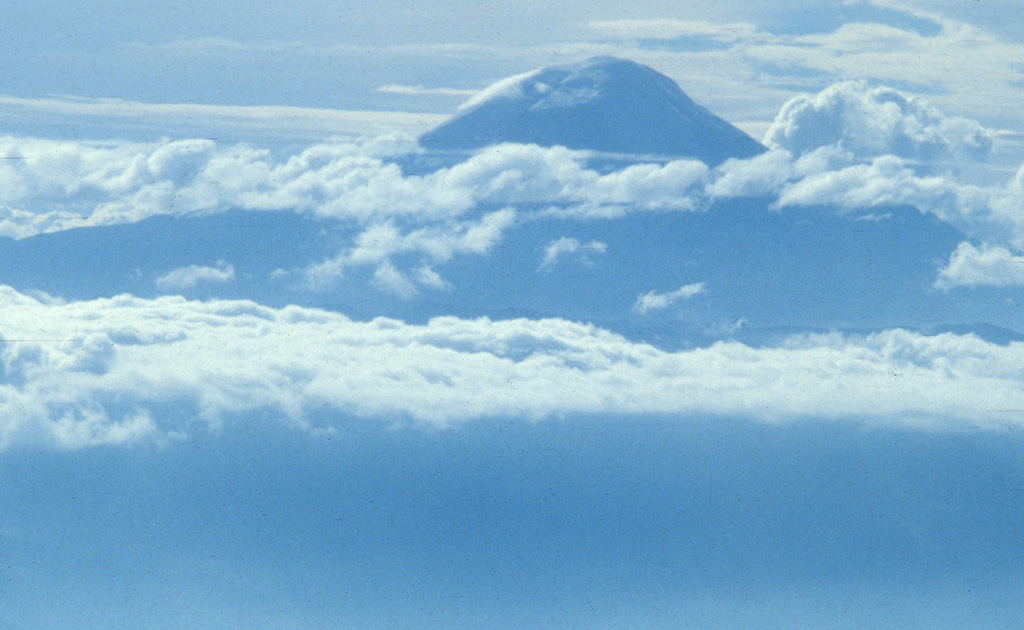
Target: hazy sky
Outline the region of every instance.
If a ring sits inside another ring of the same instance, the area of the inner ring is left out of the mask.
[[[864,79],[923,94],[952,113],[967,115],[995,128],[1021,131],[1015,105],[1021,74],[1018,61],[1023,48],[1013,2],[993,1],[968,5],[951,2],[788,2],[784,3],[690,2],[589,3],[447,3],[441,8],[419,3],[323,2],[312,0],[293,2],[58,2],[42,13],[35,4],[16,0],[0,6],[0,18],[8,26],[0,50],[6,60],[3,94],[25,98],[59,96],[124,99],[143,102],[224,105],[284,105],[316,108],[450,113],[467,93],[509,74],[601,53],[627,57],[649,64],[680,82],[692,96],[733,122],[761,131],[787,99],[797,93],[818,91],[838,79]],[[380,91],[394,85],[417,89]]]

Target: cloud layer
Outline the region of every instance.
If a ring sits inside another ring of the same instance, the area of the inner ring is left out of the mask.
[[[1021,424],[1019,416],[1007,411],[1024,407],[1024,344],[994,345],[967,334],[929,336],[898,330],[863,336],[797,335],[774,347],[754,349],[736,342],[722,342],[703,348],[668,353],[592,326],[557,319],[492,321],[442,317],[420,326],[382,318],[359,323],[336,313],[291,306],[276,310],[245,301],[189,301],[177,296],[146,300],[127,296],[75,303],[44,302],[3,287],[0,364],[0,446],[32,444],[71,448],[100,444],[175,439],[206,425],[245,431],[242,418],[268,417],[317,433],[363,417],[388,422],[414,421],[442,426],[489,417],[540,418],[578,414],[648,414],[737,416],[773,421],[815,418],[819,421],[859,418],[869,422],[994,427]],[[326,426],[310,424],[313,418],[328,418]]]

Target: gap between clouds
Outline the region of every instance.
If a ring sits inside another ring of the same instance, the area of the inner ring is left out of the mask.
[[[991,429],[1024,424],[1017,410],[1024,408],[1024,344],[993,345],[972,335],[923,335],[897,329],[863,336],[835,334],[796,335],[773,347],[755,348],[731,341],[683,351],[663,351],[593,326],[558,319],[498,321],[441,317],[419,326],[383,318],[359,323],[334,312],[290,306],[276,310],[246,301],[190,301],[178,296],[146,300],[127,296],[70,303],[37,299],[0,286],[0,304],[6,316],[0,326],[0,447],[25,446],[70,448],[178,439],[204,427],[243,432],[252,418],[273,417],[300,430],[322,433],[355,421],[411,422],[441,427],[483,418],[504,417],[532,420],[592,414],[743,417],[772,422],[859,420],[872,424]]]

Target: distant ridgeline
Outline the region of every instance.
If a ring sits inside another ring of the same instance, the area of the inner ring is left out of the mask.
[[[936,218],[909,207],[884,207],[842,214],[824,206],[771,210],[772,198],[723,199],[696,211],[626,212],[615,218],[581,219],[540,212],[548,203],[516,204],[519,220],[485,253],[461,253],[432,267],[440,277],[401,296],[382,287],[373,265],[346,267],[334,284],[314,290],[303,286],[301,271],[351,248],[367,224],[291,212],[233,211],[205,216],[153,217],[134,224],[76,229],[18,240],[0,239],[0,282],[22,291],[40,290],[72,300],[129,292],[143,297],[162,293],[154,280],[175,269],[195,265],[232,265],[231,281],[175,289],[192,298],[243,298],[274,306],[290,303],[332,309],[361,320],[383,315],[418,322],[434,316],[557,317],[588,322],[665,347],[704,344],[727,336],[756,344],[793,331],[906,327],[926,331],[971,331],[1000,342],[1021,337],[1003,294],[985,289],[947,293],[931,288],[939,270],[965,236]],[[452,156],[498,142],[533,143],[641,157],[694,157],[712,165],[765,152],[758,142],[693,102],[670,79],[634,62],[598,57],[579,63],[549,68],[501,81],[470,100],[452,119],[422,137],[421,171],[434,154]],[[391,269],[412,277],[423,265],[422,255],[398,250],[388,260]],[[544,265],[554,242],[592,248]],[[502,209],[484,203],[462,219]],[[400,228],[410,233],[422,227],[413,222]]]

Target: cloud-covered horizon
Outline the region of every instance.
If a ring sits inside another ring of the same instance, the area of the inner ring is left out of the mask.
[[[189,301],[181,297],[137,298],[128,295],[78,302],[37,299],[2,286],[0,405],[13,412],[0,421],[0,447],[33,446],[68,448],[180,439],[204,427],[241,432],[259,416],[319,434],[339,427],[312,423],[317,411],[331,410],[334,423],[374,420],[388,423],[409,421],[440,427],[497,416],[532,420],[590,414],[740,417],[769,422],[858,420],[872,425],[995,429],[1020,425],[1020,418],[1007,411],[1024,406],[1024,343],[994,344],[972,335],[927,335],[896,329],[866,335],[796,334],[775,345],[755,348],[731,340],[689,350],[665,351],[591,325],[560,320],[435,318],[420,326],[386,318],[357,322],[335,312],[289,306],[278,309],[240,300]]]

